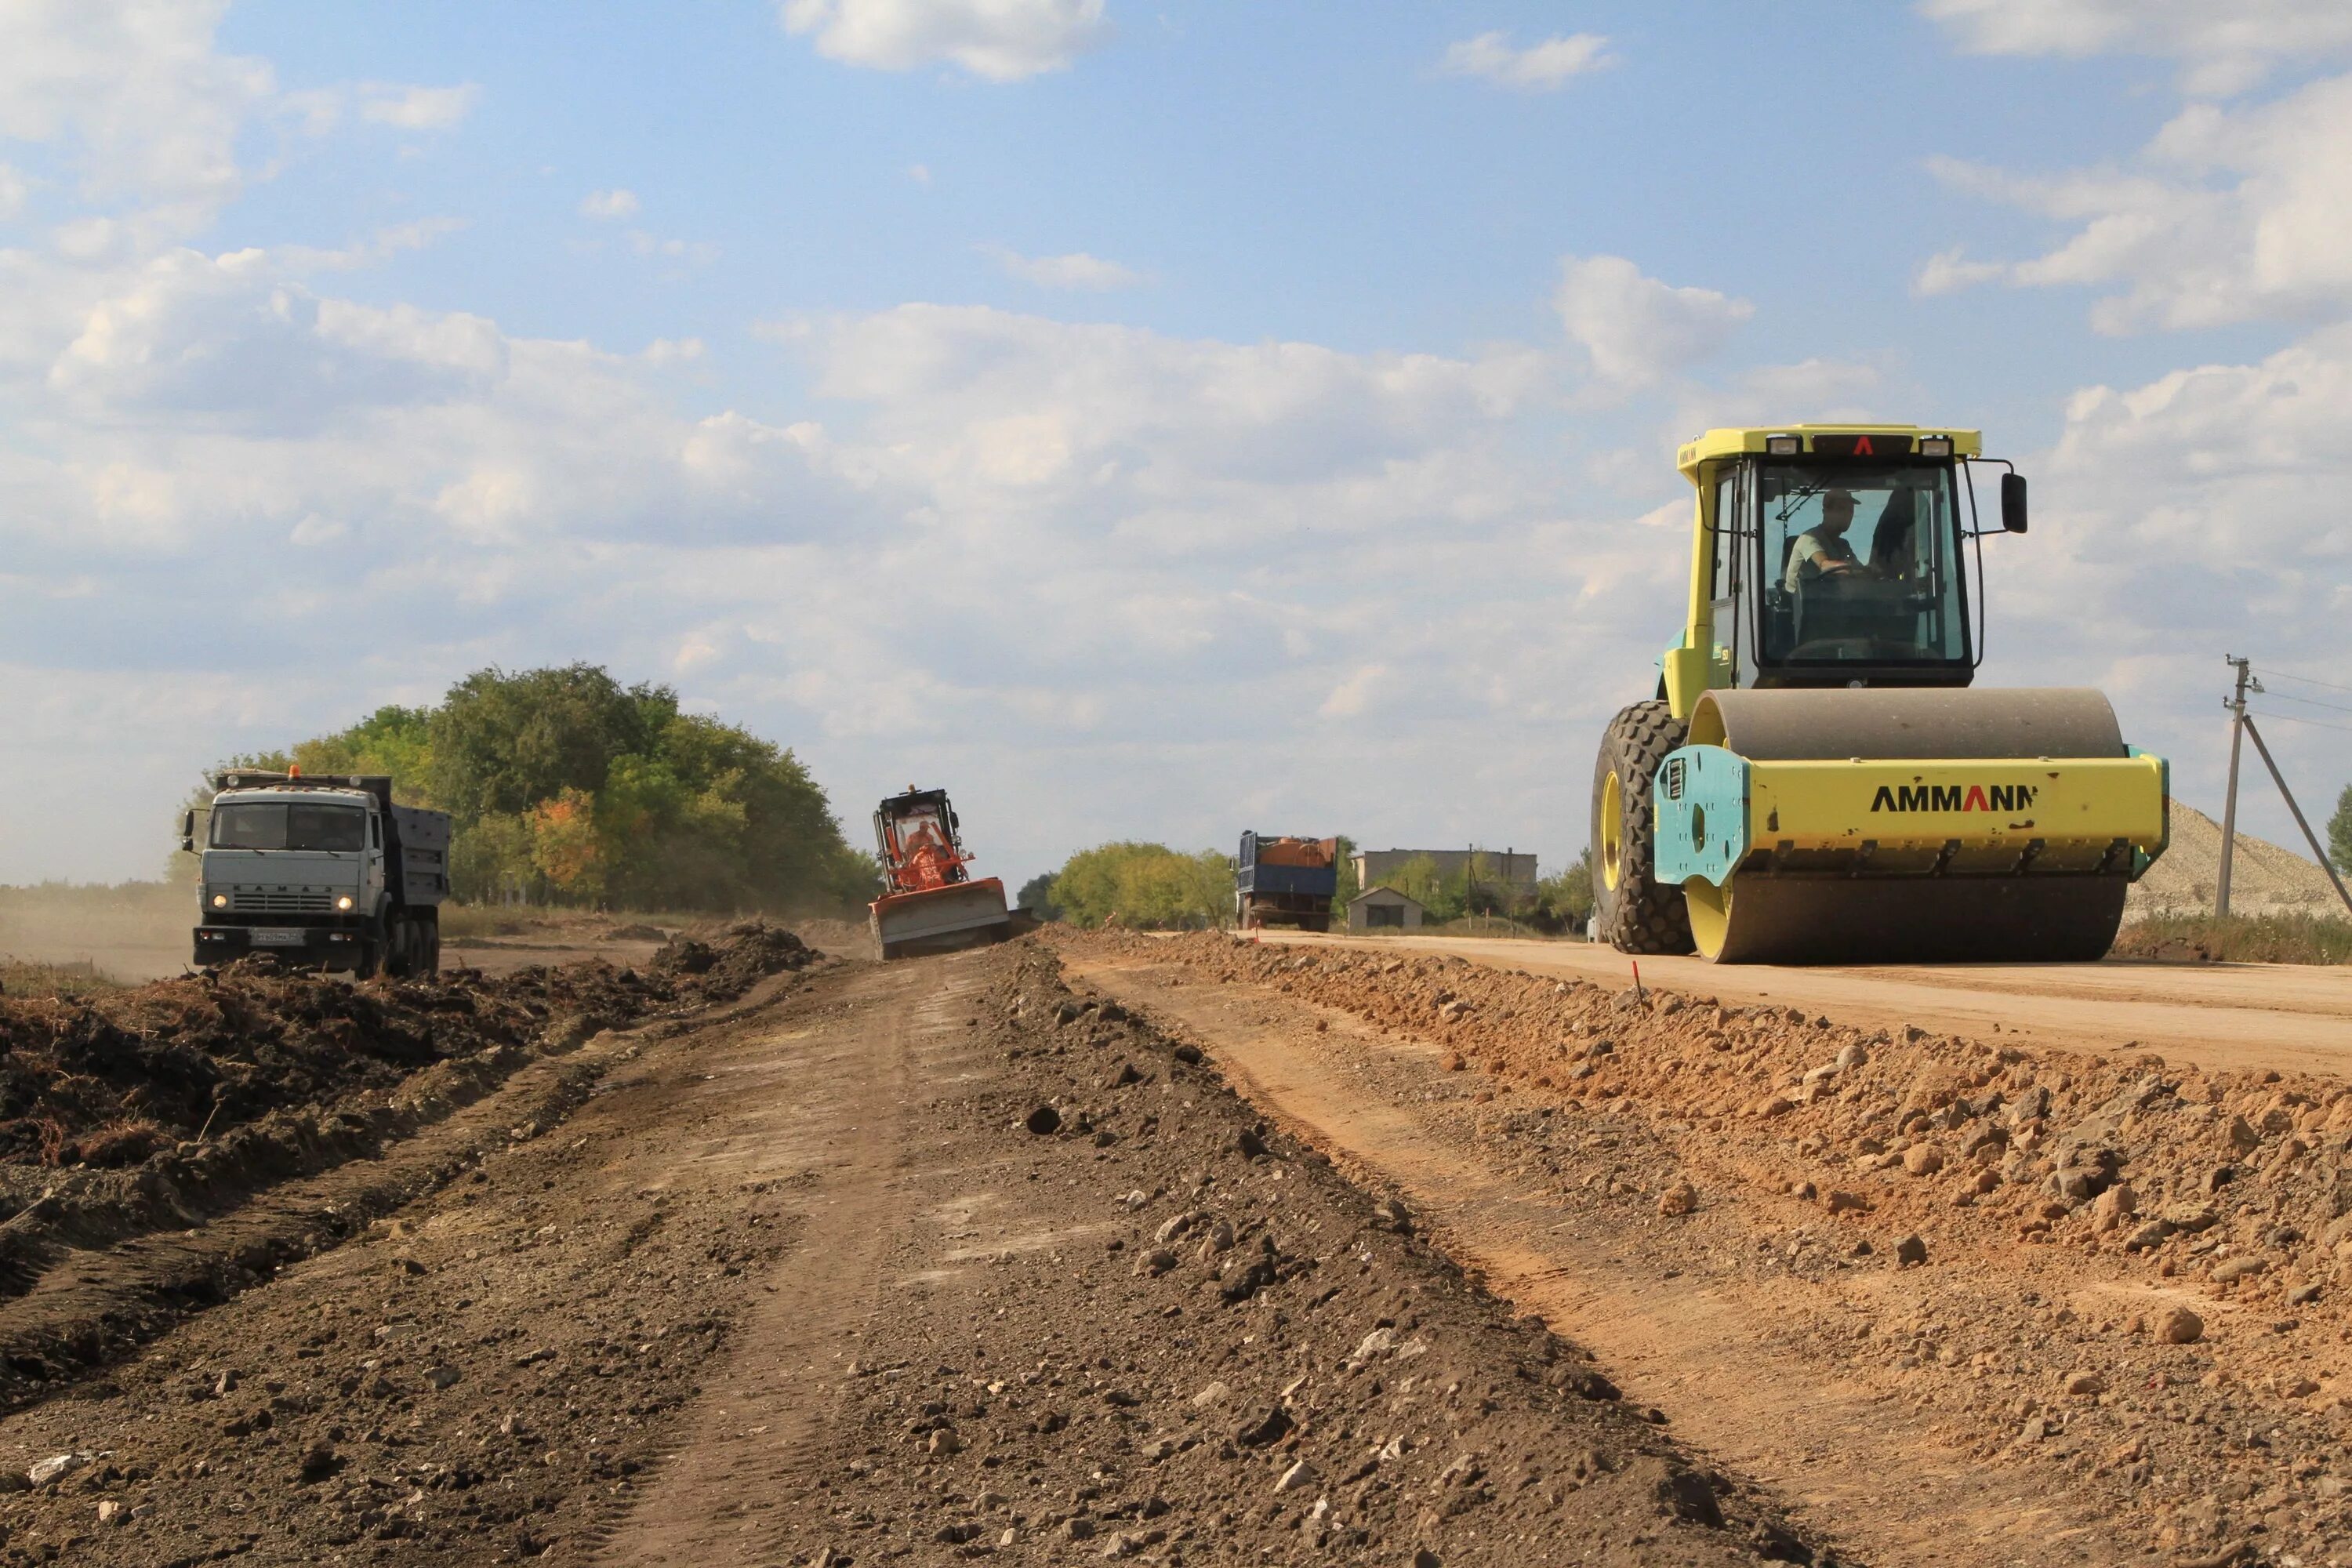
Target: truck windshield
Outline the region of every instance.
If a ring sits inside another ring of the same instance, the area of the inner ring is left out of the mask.
[[[1962,663],[1969,658],[1958,510],[1951,465],[1937,463],[1767,462],[1761,468],[1762,623],[1759,640],[1768,664]]]
[[[215,806],[211,814],[210,846],[226,848],[357,851],[365,847],[365,812],[354,806],[274,802],[248,802]]]

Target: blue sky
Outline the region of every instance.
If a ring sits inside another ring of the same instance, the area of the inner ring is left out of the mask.
[[[2183,795],[2217,810],[2222,652],[2348,688],[2352,340],[2352,21],[2333,4],[1937,0],[1916,6],[1425,5],[1139,6],[1103,0],[797,0],[694,6],[56,3],[0,16],[0,655],[19,716],[0,740],[0,778],[46,831],[0,835],[0,879],[146,874],[166,847],[158,824],[204,764],[436,693],[478,665],[593,658],[793,745],[856,828],[870,797],[913,779],[955,788],[988,868],[1018,879],[1113,835],[1222,846],[1244,826],[1536,848],[1555,864],[1581,848],[1593,740],[1675,632],[1685,541],[1673,444],[1708,424],[1838,416],[1978,426],[2036,479],[2036,533],[1994,542],[1991,683],[2103,685],[2135,738],[2173,754]],[[2311,805],[2352,779],[2352,711],[2279,701],[2270,734]],[[2259,793],[2245,815],[2273,838],[2293,830]],[[2276,687],[2352,709],[2352,691]]]

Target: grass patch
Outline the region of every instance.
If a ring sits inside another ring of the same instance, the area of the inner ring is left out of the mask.
[[[100,994],[122,988],[118,984],[99,974],[89,961],[53,963],[22,962],[12,959],[0,959],[0,987],[9,998],[65,998]]]
[[[2352,920],[2300,913],[2220,917],[2205,914],[2161,913],[2130,923],[2120,933],[2113,952],[2116,956],[2210,962],[2339,964],[2352,963]]]

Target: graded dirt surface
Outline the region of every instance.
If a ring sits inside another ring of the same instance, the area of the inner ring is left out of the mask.
[[[2205,1068],[2143,1051],[2066,1048],[2015,1033],[1969,1035],[1812,1002],[1822,972],[1756,972],[1754,980],[1808,996],[1805,1009],[1741,998],[1736,972],[1643,964],[1643,993],[1596,985],[1534,943],[1495,943],[1501,964],[1466,961],[1489,944],[1289,942],[1070,934],[1056,937],[1072,974],[1213,1054],[1268,1116],[1370,1184],[1395,1183],[1445,1249],[1502,1297],[1576,1333],[1630,1398],[1673,1412],[1675,1431],[1790,1500],[1805,1531],[1874,1564],[2352,1563],[2352,1094],[2339,1075]],[[1948,996],[1966,976],[1940,974],[1919,994]]]
[[[1062,983],[1055,955],[1035,942],[888,966],[842,959],[771,968],[788,949],[757,929],[664,959],[675,1002],[599,1026],[568,1014],[463,1093],[362,1087],[302,1120],[273,1111],[250,1126],[320,1125],[373,1094],[407,1107],[281,1178],[199,1203],[160,1161],[203,1156],[205,1138],[131,1169],[122,1202],[177,1206],[175,1224],[101,1236],[100,1194],[81,1207],[89,1227],[0,1309],[8,1378],[0,1405],[0,1563],[818,1564],[1070,1561],[1697,1565],[1846,1560],[1785,1520],[1770,1489],[1686,1446],[1664,1412],[1624,1399],[1572,1339],[1486,1292],[1423,1236],[1409,1204],[1355,1184],[1230,1091],[1217,1059]]]
[[[1643,957],[1638,962],[1643,981],[1749,1004],[1797,1005],[1835,1014],[1840,1022],[1871,1029],[1913,1026],[2042,1046],[2113,1050],[2145,1049],[2212,1068],[2352,1072],[2352,966],[2179,963],[2112,960],[2095,964],[1805,967],[1714,964],[1695,957]],[[1265,942],[1353,947],[1385,954],[1439,955],[1622,987],[1632,985],[1633,962],[1610,946],[1582,942],[1439,937],[1345,937],[1269,931],[1260,933]]]

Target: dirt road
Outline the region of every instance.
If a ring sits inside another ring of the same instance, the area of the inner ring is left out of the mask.
[[[155,1564],[557,1562],[720,1565],[998,1559],[1703,1565],[1833,1560],[1785,1524],[1772,1491],[1688,1448],[1596,1372],[1588,1352],[1479,1290],[1419,1236],[1408,1206],[1360,1188],[1258,1119],[1200,1052],[1064,985],[1051,953],[1026,944],[889,967],[841,961],[774,975],[724,1006],[568,1031],[478,1098],[410,1115],[352,1157],[206,1206],[166,1181],[181,1229],[123,1224],[43,1259],[0,1307],[7,1371],[0,1425],[0,1562]],[[394,992],[275,981],[282,1005]],[[478,1007],[462,985],[399,990],[415,1009]]]
[[[1640,959],[1643,981],[1744,1003],[1772,1003],[1832,1013],[1843,1022],[1871,1029],[1908,1026],[1971,1036],[2017,1037],[2019,1044],[2088,1049],[2147,1049],[2213,1068],[2344,1072],[2352,1069],[2352,968],[2340,966],[2169,963],[2111,961],[2098,964],[1812,967],[1716,965],[1690,956]],[[1578,942],[1435,938],[1352,939],[1268,931],[1264,941],[1455,956],[1507,968],[1591,980],[1613,988],[1632,984],[1628,958],[1607,946]]]
[[[1218,1054],[1262,1108],[1369,1180],[1399,1183],[1454,1253],[1513,1302],[1577,1329],[1631,1395],[1674,1410],[1677,1431],[1780,1489],[1867,1560],[1879,1563],[2352,1561],[2343,1444],[2352,1433],[2352,1329],[2336,1294],[2352,1097],[2338,1079],[2205,1075],[2034,1047],[1938,1037],[1901,1020],[1865,1029],[1787,1010],[1654,990],[1647,997],[1553,979],[1590,951],[1548,963],[1525,943],[1496,943],[1512,972],[1464,962],[1464,945],[1244,944],[1197,938],[1066,938],[1072,972]],[[1885,1004],[1902,980],[1832,976]]]

